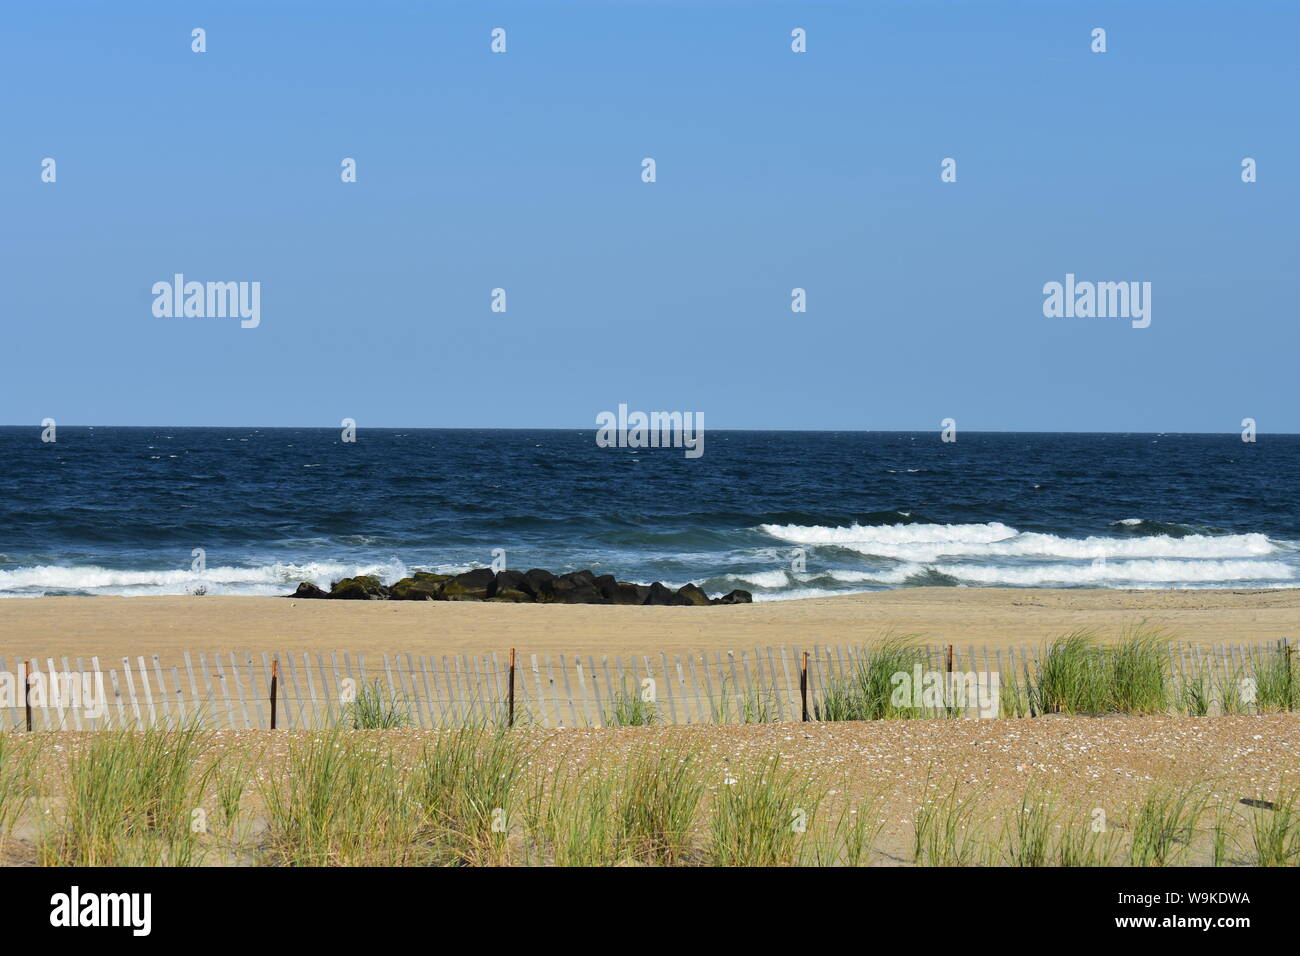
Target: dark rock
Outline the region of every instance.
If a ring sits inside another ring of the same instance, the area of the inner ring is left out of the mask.
[[[590,595],[586,593],[588,589],[594,590],[598,597],[600,593],[595,584],[595,575],[588,570],[566,573],[555,577],[552,582],[553,594],[549,596],[549,600],[556,603],[578,604],[583,603],[602,603],[590,599]]]
[[[647,586],[626,582],[617,582],[608,598],[611,604],[638,606],[644,604],[651,589]]]
[[[710,602],[706,593],[696,585],[689,583],[680,587],[674,596],[673,603],[678,605],[701,606],[708,606]]]
[[[457,575],[442,584],[443,599],[455,601],[466,600],[486,600],[494,595],[496,586],[496,574],[489,568],[480,568]]]
[[[308,582],[302,582],[291,596],[309,599],[332,598],[351,600],[425,600],[492,601],[518,603],[611,604],[630,606],[697,606],[752,603],[752,594],[739,588],[713,600],[695,584],[686,584],[675,592],[658,581],[648,586],[619,580],[610,574],[597,575],[588,569],[556,575],[546,569],[534,568],[524,572],[507,570],[497,573],[489,568],[479,568],[456,576],[419,571],[387,587],[375,576],[360,575],[335,581],[328,593]]]
[[[308,582],[302,582],[293,594],[286,596],[288,597],[310,599],[322,599],[329,598],[330,594],[312,583]]]
[[[389,596],[389,590],[374,576],[363,575],[350,578],[343,578],[333,584],[329,596],[333,599],[358,600],[386,600]]]
[[[524,573],[516,570],[503,570],[496,575],[496,589],[497,593],[507,590],[517,590],[523,592],[531,598],[532,594],[531,588]]]
[[[657,606],[666,606],[674,603],[674,592],[659,582],[655,582],[649,586],[647,595],[642,604]]]
[[[579,587],[595,587],[595,575],[589,570],[564,573],[555,579],[555,587],[557,592]]]
[[[749,604],[753,601],[751,592],[739,589],[734,589],[724,596],[719,598],[713,599],[710,603],[714,605]]]
[[[548,570],[534,568],[524,573],[524,580],[528,589],[538,602],[548,602],[554,599],[555,591],[555,584],[556,576]]]
[[[556,591],[555,603],[570,604],[600,604],[609,603],[595,586],[583,584]]]

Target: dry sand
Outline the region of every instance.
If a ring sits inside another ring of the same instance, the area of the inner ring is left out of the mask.
[[[175,662],[183,650],[437,653],[503,651],[513,646],[524,652],[609,653],[710,651],[776,645],[850,644],[873,640],[890,631],[915,635],[925,643],[984,646],[1035,645],[1079,628],[1093,629],[1103,638],[1116,638],[1125,627],[1144,621],[1165,628],[1174,639],[1198,642],[1250,642],[1300,636],[1300,590],[1079,590],[918,588],[846,596],[708,608],[527,605],[431,602],[341,602],[249,597],[69,597],[0,600],[0,652],[10,661],[24,657],[159,655],[165,663]]]

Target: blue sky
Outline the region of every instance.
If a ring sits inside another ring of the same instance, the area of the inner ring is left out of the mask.
[[[702,411],[710,428],[935,428],[949,415],[961,426],[1035,430],[1235,431],[1248,415],[1266,432],[1300,432],[1296,384],[1300,308],[1298,4],[1164,3],[495,3],[170,2],[14,4],[0,33],[0,77],[7,92],[0,162],[5,347],[0,353],[0,423],[336,426],[347,415],[364,426],[589,426],[607,408]],[[155,318],[150,287],[179,271],[189,279],[261,281],[262,325],[242,330],[236,320]],[[1069,274],[1098,281],[1151,281],[1153,323],[1043,317],[1043,284]],[[507,29],[508,53],[489,52],[491,28]],[[358,183],[340,182],[341,158],[358,160]],[[808,53],[790,52],[791,28],[807,29]],[[939,182],[942,158],[958,160],[957,183]],[[791,288],[807,289],[808,312],[790,312]],[[1256,158],[1259,182],[1241,183],[1240,161]],[[492,288],[507,289],[508,312],[489,311]],[[207,53],[190,52],[191,28],[207,30]],[[1107,53],[1090,52],[1092,28],[1107,29]],[[42,158],[57,159],[57,183],[40,182]],[[658,182],[640,181],[645,156],[656,158]]]

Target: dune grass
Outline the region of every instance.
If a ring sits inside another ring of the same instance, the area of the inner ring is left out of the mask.
[[[1255,683],[1256,703],[1259,711],[1291,711],[1300,709],[1300,655],[1292,648],[1281,646],[1252,650],[1247,656]]]
[[[16,746],[12,734],[0,732],[0,849],[28,807],[38,788],[38,767],[40,748],[35,746]]]
[[[1279,786],[1279,792],[1270,809],[1257,810],[1250,819],[1250,839],[1255,865],[1268,867],[1300,865],[1300,790],[1289,789]]]
[[[1133,799],[1111,807],[1062,798],[1033,777],[1018,790],[931,776],[903,819],[885,812],[885,791],[865,796],[849,782],[807,774],[775,753],[729,756],[672,739],[571,758],[544,738],[481,727],[438,733],[418,746],[402,746],[400,736],[342,729],[294,738],[275,764],[259,762],[261,742],[208,750],[208,738],[193,730],[89,734],[38,774],[39,745],[0,737],[0,834],[10,839],[18,819],[27,819],[36,863],[95,866],[244,864],[292,866],[440,865],[677,866],[862,866],[889,862],[926,866],[1048,866],[1300,865],[1300,792],[1284,782],[1247,800],[1212,781],[1156,781]],[[893,852],[880,844],[888,816],[911,832],[892,830]]]
[[[728,773],[716,791],[709,826],[707,860],[716,866],[789,866],[797,861],[803,840],[814,820],[816,810],[823,797],[813,783],[782,764],[779,756],[773,756]]]
[[[895,693],[899,683],[896,675],[904,675],[910,680],[916,664],[928,667],[926,651],[910,636],[888,635],[875,644],[863,646],[859,659],[847,677],[832,679],[825,690],[819,705],[819,719],[826,721],[844,721],[932,717],[929,709],[913,705],[912,700],[900,701]]]
[[[442,861],[460,864],[497,864],[510,862],[508,838],[514,820],[518,786],[529,757],[529,746],[519,737],[504,730],[479,726],[443,732],[421,751],[410,774],[411,794],[425,825],[432,828],[436,854]]]
[[[104,866],[158,865],[195,865],[203,860],[201,804],[210,771],[199,764],[208,737],[192,726],[179,730],[107,731],[94,736],[85,747],[68,753],[64,769],[64,804],[61,812],[43,822],[37,844],[37,859],[45,865]]]
[[[645,700],[640,693],[624,690],[612,697],[602,715],[603,726],[616,727],[649,726],[661,722],[661,716],[654,702]]]
[[[356,730],[396,729],[411,726],[413,722],[407,703],[384,689],[377,679],[359,689],[355,698],[342,709],[341,720],[344,725]]]
[[[1123,714],[1147,715],[1180,713],[1193,716],[1274,712],[1300,709],[1300,655],[1283,647],[1250,649],[1237,665],[1222,657],[1192,660],[1184,673],[1182,663],[1175,668],[1172,639],[1159,628],[1140,623],[1125,629],[1115,643],[1103,643],[1094,632],[1083,630],[1069,633],[1045,645],[1024,673],[1009,665],[1000,672],[999,715],[1005,717]],[[929,668],[926,650],[907,637],[888,636],[863,648],[859,660],[847,676],[830,678],[819,699],[812,702],[817,719],[825,721],[900,719],[966,715],[967,711],[948,701],[919,707],[909,696],[895,691],[914,682],[914,667]]]
[[[1045,714],[1096,715],[1106,713],[1157,714],[1169,710],[1172,698],[1172,682],[1169,670],[1169,639],[1157,630],[1142,626],[1129,630],[1117,645],[1102,645],[1090,631],[1074,632],[1048,645],[1039,657],[1033,691],[1037,712]]]
[[[1199,786],[1170,787],[1156,784],[1134,810],[1128,825],[1130,830],[1129,861],[1132,866],[1142,867],[1175,865],[1185,861],[1207,808],[1208,796]]]
[[[723,677],[718,697],[710,700],[711,720],[716,724],[746,723],[767,723],[777,719],[776,694],[772,688],[761,688],[745,690],[737,688],[729,678]]]
[[[922,866],[966,866],[985,861],[989,845],[980,839],[979,833],[987,825],[987,821],[981,814],[978,801],[962,796],[955,781],[936,796],[930,794],[931,783],[928,777],[913,818],[913,863]]]
[[[390,747],[367,734],[352,734],[336,729],[328,733],[289,745],[287,765],[260,782],[258,790],[266,809],[267,823],[262,856],[271,864],[294,866],[353,866],[419,864],[429,862],[424,822],[407,796],[408,788]]]
[[[532,790],[527,809],[529,855],[533,861],[558,865],[676,865],[686,862],[693,852],[692,833],[699,819],[706,787],[700,755],[681,747],[640,748],[628,755],[619,767],[590,767],[572,771],[561,764],[550,782],[539,781]]]

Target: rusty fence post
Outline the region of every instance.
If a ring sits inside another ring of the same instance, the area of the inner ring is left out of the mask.
[[[1284,660],[1286,668],[1287,680],[1287,707],[1288,711],[1294,710],[1295,697],[1294,686],[1294,669],[1292,660],[1293,650],[1288,638],[1283,638],[1282,640],[1284,651]]]
[[[26,726],[26,730],[30,733],[33,729],[33,723],[30,696],[31,669],[30,660],[24,660],[24,699]]]
[[[808,704],[808,669],[809,653],[803,650],[801,659],[800,682],[800,687],[802,714],[802,721],[807,723],[809,719]]]
[[[272,658],[270,689],[270,729],[273,730],[277,729],[277,708],[278,674],[278,656]]]
[[[509,672],[508,695],[508,727],[513,727],[515,712],[515,684],[516,662],[516,649],[512,647],[509,652]]]

